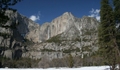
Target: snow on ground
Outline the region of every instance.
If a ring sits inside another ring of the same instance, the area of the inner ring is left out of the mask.
[[[92,66],[88,67],[84,67],[74,68],[48,68],[44,69],[40,68],[28,68],[24,69],[26,68],[21,69],[21,68],[19,69],[15,69],[11,68],[12,69],[8,68],[1,68],[0,70],[109,70],[109,66]]]

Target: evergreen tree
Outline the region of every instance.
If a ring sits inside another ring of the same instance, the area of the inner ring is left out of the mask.
[[[120,0],[113,0],[113,6],[114,6],[114,20],[115,20],[115,24],[116,24],[116,44],[117,44],[118,52],[119,53],[119,56],[117,56],[118,57],[117,60],[119,65],[119,68],[120,68]],[[120,70],[120,69],[119,70]]]
[[[114,18],[117,29],[116,27],[116,36],[118,48],[120,51],[120,0],[113,0],[114,8]]]
[[[74,62],[73,57],[70,53],[68,59],[68,64],[71,69],[74,65]]]
[[[120,24],[120,0],[113,0],[114,7],[114,11],[115,21],[117,24]]]
[[[8,16],[5,15],[5,12],[6,10],[13,10],[13,11],[17,11],[15,9],[10,8],[10,6],[14,6],[17,3],[20,2],[21,0],[0,0],[0,27],[2,27],[2,28],[11,28],[11,26],[8,26],[4,24],[9,20]],[[8,37],[8,34],[5,34],[5,33],[0,33],[0,36],[4,37],[4,38],[7,38]],[[0,69],[2,67],[2,60],[5,59],[2,57],[2,55],[0,55],[0,57],[1,59],[0,59]],[[1,49],[1,46],[0,46],[0,49]],[[2,59],[3,58],[3,59]]]
[[[21,1],[22,0],[0,0],[0,26],[5,27],[7,27],[3,25],[9,20],[8,16],[5,16],[5,12],[6,10],[10,10],[17,11],[14,9],[10,8],[10,6],[13,6],[17,3]]]
[[[101,6],[100,17],[101,15],[100,23],[98,29],[98,33],[99,45],[100,49],[99,50],[102,55],[106,61],[106,63],[110,65],[111,66],[112,66],[111,70],[114,70],[116,62],[115,59],[116,61],[116,48],[114,47],[116,47],[114,43],[115,35],[115,26],[114,19],[113,10],[111,6],[110,5],[109,0],[102,0],[101,2]]]

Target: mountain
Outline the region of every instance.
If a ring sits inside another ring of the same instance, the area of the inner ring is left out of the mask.
[[[42,43],[35,44],[29,48],[27,49],[30,51],[23,53],[23,57],[31,57],[29,58],[39,59],[45,57],[49,57],[50,60],[56,58],[62,58],[66,56],[70,53],[73,55],[71,56],[81,56],[85,54],[89,55],[93,52],[97,51],[98,48],[97,43],[97,27],[99,22],[94,18],[89,17],[85,16],[81,18],[74,17],[71,13],[67,12],[64,13],[64,14],[56,18],[50,22],[44,23],[44,24],[40,26],[40,30],[39,41],[40,42]],[[33,35],[32,33],[31,35]],[[85,51],[82,51],[83,50]]]
[[[63,58],[70,54],[73,56],[80,56],[82,59],[84,54],[85,55],[89,56],[92,53],[98,50],[97,41],[97,27],[99,22],[94,18],[89,17],[85,16],[81,18],[78,18],[74,16],[69,12],[66,12],[64,13],[60,16],[54,19],[50,22],[47,22],[41,25],[38,25],[40,24],[34,22],[28,18],[22,15],[17,12],[15,12],[8,10],[7,12],[6,10],[6,15],[8,15],[10,19],[6,24],[7,25],[14,25],[15,27],[15,29],[7,29],[0,27],[2,33],[5,33],[10,34],[8,33],[12,34],[6,39],[1,36],[0,37],[0,43],[2,47],[4,46],[8,48],[4,50],[1,50],[1,55],[3,55],[7,57],[12,58],[13,52],[14,54],[14,56],[19,58],[20,57],[28,57],[34,59],[41,59],[45,57],[46,57],[50,60],[57,58]]]
[[[28,18],[22,15],[17,12],[14,12],[10,10],[8,10],[5,12],[5,16],[6,14],[9,18],[9,21],[4,25],[11,26],[13,27],[11,28],[6,28],[0,27],[1,31],[0,29],[0,35],[1,33],[0,38],[0,49],[1,55],[5,56],[6,57],[12,58],[12,56],[10,55],[14,54],[15,56],[15,51],[17,51],[17,49],[19,54],[19,48],[21,50],[20,53],[20,57],[22,54],[22,48],[24,48],[23,41],[25,41],[25,40],[28,34],[30,38],[31,37],[30,39],[34,42],[34,40],[35,40],[39,39],[35,37],[38,37],[39,33],[38,32],[34,32],[34,35],[30,36],[29,34],[32,30],[32,32],[36,30],[37,31],[40,26],[40,25],[34,22]],[[9,36],[6,38],[4,38],[5,33],[7,35]],[[11,50],[12,49],[14,50]]]

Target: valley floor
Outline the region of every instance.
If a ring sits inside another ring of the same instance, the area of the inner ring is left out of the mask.
[[[30,68],[22,69],[24,68],[20,69],[12,69],[6,68],[2,69],[4,68],[0,69],[1,70],[110,70],[109,67],[110,66],[91,66],[89,67],[85,67],[73,68],[48,68],[44,69],[40,68]]]

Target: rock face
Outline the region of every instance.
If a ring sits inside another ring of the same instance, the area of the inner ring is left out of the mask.
[[[70,13],[67,12],[62,15],[63,16],[58,17],[51,22],[52,23],[47,23],[43,24],[40,28],[40,32],[41,38],[39,39],[43,41],[44,40],[50,39],[48,38],[55,36],[64,32],[69,29],[73,24],[74,26],[74,20],[75,22],[74,16]]]
[[[6,22],[9,24],[17,23],[15,24],[18,31],[21,35],[22,36],[34,42],[38,42],[40,40],[36,40],[40,38],[38,38],[39,36],[39,32],[40,34],[39,29],[40,25],[34,22],[28,18],[22,15],[17,12],[15,12],[8,10],[7,12],[6,10],[6,15],[8,15],[9,16],[11,21]]]
[[[73,31],[68,29],[72,29],[71,28],[75,30],[75,32],[80,32],[76,34],[78,34],[82,32],[81,30],[83,30],[85,28],[89,27],[89,29],[94,29],[95,28],[96,30],[96,27],[98,24],[97,20],[93,18],[87,17],[83,17],[82,19],[74,17],[71,13],[67,12],[65,12],[62,16],[58,17],[55,19],[50,23],[44,23],[40,28],[40,40],[43,41],[49,39],[51,37],[55,36],[64,32],[65,33],[68,31]]]
[[[22,51],[23,49],[21,48],[25,46],[22,45],[24,41],[24,39],[28,39],[32,41],[33,42],[38,42],[39,33],[37,32],[40,32],[35,30],[38,30],[40,26],[28,18],[22,15],[17,12],[14,12],[10,10],[7,10],[5,14],[6,15],[9,17],[9,21],[4,25],[11,26],[13,27],[11,28],[6,28],[0,27],[0,49],[1,53],[0,54],[6,57],[12,58],[13,57],[17,58],[21,56],[22,56]],[[30,32],[35,33],[32,35],[28,35],[30,34],[32,33]],[[7,36],[6,38],[3,36]]]
[[[48,22],[43,24],[42,26],[41,24],[40,31],[40,35],[39,39],[41,43],[37,44],[34,45],[27,49],[29,50],[29,51],[25,53],[23,53],[23,57],[28,57],[36,59],[39,59],[43,57],[48,57],[49,59],[60,58],[64,58],[62,57],[66,56],[71,53],[73,57],[74,56],[81,56],[81,57],[85,54],[89,56],[92,52],[97,51],[98,47],[97,46],[97,31],[98,21],[96,19],[89,17],[83,16],[85,17],[79,18],[74,17],[71,13],[67,12],[62,15],[63,16],[58,17],[51,22],[49,24]]]
[[[0,44],[4,46],[6,44],[7,47],[8,45],[8,48],[14,48],[14,52],[18,51],[15,55],[19,55],[23,57],[29,57],[35,59],[39,59],[44,57],[48,57],[50,60],[56,58],[64,58],[62,57],[69,55],[67,54],[72,54],[72,56],[79,56],[83,57],[84,54],[90,55],[92,52],[97,51],[97,27],[99,22],[95,19],[90,17],[87,17],[85,16],[81,18],[77,18],[72,15],[71,13],[67,12],[60,16],[50,22],[45,23],[40,26],[40,25],[34,22],[26,17],[22,15],[17,12],[10,11],[6,11],[6,16],[7,14],[10,18],[10,22],[9,20],[6,24],[11,25],[15,25],[16,29],[8,29],[0,28],[3,33],[5,32],[12,35],[9,38],[5,39],[1,36],[0,39]],[[29,40],[29,42],[25,42],[26,44],[27,45],[22,45],[24,40],[25,39]],[[20,56],[14,56],[17,58]],[[23,50],[27,50],[28,51],[23,51]],[[9,54],[5,54],[3,55],[7,55]],[[17,48],[15,47],[16,45],[17,47]],[[6,53],[8,52],[7,50]],[[8,57],[10,57],[9,55]]]

